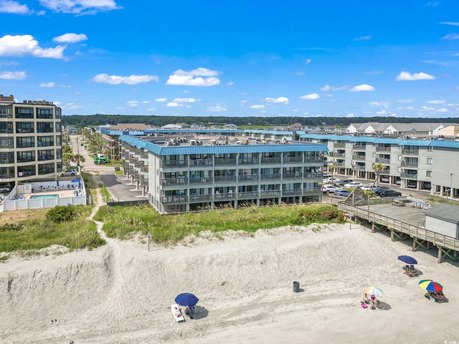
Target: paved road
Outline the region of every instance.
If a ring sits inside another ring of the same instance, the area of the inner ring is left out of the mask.
[[[100,179],[109,190],[113,197],[115,201],[126,201],[148,199],[142,196],[141,192],[135,189],[135,185],[128,183],[130,182],[121,177],[119,177],[114,174],[101,174]]]

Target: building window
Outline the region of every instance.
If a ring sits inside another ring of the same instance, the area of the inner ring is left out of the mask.
[[[38,151],[38,159],[39,161],[54,160],[54,150],[42,150]]]
[[[59,107],[55,108],[55,118],[57,119],[61,119],[61,116],[62,112],[61,108],[57,108]]]
[[[9,134],[13,133],[13,127],[12,123],[6,122],[0,122],[0,134]]]
[[[426,171],[426,177],[431,177],[432,171]]]
[[[0,164],[10,164],[14,163],[14,156],[13,152],[1,152],[0,155]]]
[[[54,137],[52,136],[44,136],[42,137],[37,137],[37,146],[40,147],[54,146]]]
[[[43,122],[38,122],[37,125],[37,133],[50,133],[54,131],[54,127],[53,123]]]
[[[33,119],[34,117],[34,108],[32,107],[16,107],[15,110],[15,117],[18,118],[22,118]]]
[[[428,165],[432,165],[432,158],[427,158],[427,163]]]
[[[61,149],[57,149],[56,152],[56,160],[61,160],[62,158],[62,151]]]
[[[14,178],[15,170],[15,168],[13,167],[3,167],[1,168],[0,169],[0,178]]]
[[[59,133],[62,131],[62,127],[60,122],[56,123],[56,129],[55,131]]]
[[[25,133],[33,133],[34,131],[34,123],[32,122],[17,122],[16,125],[16,133],[20,134]]]
[[[4,137],[0,138],[0,148],[14,148],[14,141],[12,137]]]
[[[35,161],[35,151],[26,151],[24,152],[17,152],[17,163],[19,163],[30,162]]]
[[[56,136],[56,146],[61,146],[61,136]]]
[[[53,109],[51,108],[37,108],[37,118],[42,119],[53,119]]]
[[[11,108],[7,106],[0,106],[0,118],[11,118],[12,116]]]
[[[16,147],[19,148],[30,148],[35,147],[35,138],[33,137],[17,137],[16,140]]]
[[[38,171],[39,175],[50,174],[54,173],[55,171],[55,167],[54,163],[50,163],[52,164],[44,164],[38,165]]]
[[[36,174],[36,170],[35,165],[28,165],[26,166],[18,166],[17,169],[18,170],[17,175],[19,177],[24,177],[33,176]]]

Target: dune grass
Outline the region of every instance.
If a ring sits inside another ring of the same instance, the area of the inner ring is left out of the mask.
[[[114,207],[103,206],[96,215],[94,219],[105,222],[104,229],[108,236],[123,239],[128,238],[132,233],[140,232],[144,234],[151,233],[153,239],[157,242],[176,242],[189,235],[196,235],[205,230],[220,232],[228,230],[241,230],[253,233],[259,229],[266,229],[289,225],[307,225],[313,223],[339,223],[344,222],[343,214],[331,205],[319,204],[311,204],[309,205],[266,207],[254,207],[242,209],[226,209],[195,213],[190,213],[175,215],[160,215],[152,208],[148,206]]]
[[[87,206],[76,206],[78,216],[73,220],[66,222],[56,223],[46,220],[46,213],[48,209],[29,211],[24,215],[24,211],[20,214],[14,214],[17,212],[7,212],[0,214],[0,252],[6,252],[32,250],[38,250],[53,245],[62,245],[72,250],[86,248],[91,249],[103,245],[104,242],[97,233],[95,224],[85,218],[91,213],[91,207]]]

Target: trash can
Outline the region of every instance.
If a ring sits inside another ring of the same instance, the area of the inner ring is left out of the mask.
[[[293,292],[299,292],[300,290],[300,283],[298,281],[294,281],[293,284]]]

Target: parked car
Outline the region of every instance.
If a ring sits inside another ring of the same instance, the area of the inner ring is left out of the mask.
[[[325,193],[333,193],[335,192],[337,188],[333,185],[329,184],[326,184],[322,186],[322,191]]]
[[[404,202],[407,200],[398,199],[394,199],[391,203],[392,205],[400,207],[405,207],[407,202]],[[408,202],[410,202],[409,200]]]
[[[372,183],[368,183],[370,184],[365,184],[359,187],[363,190],[368,191],[372,191],[377,187]]]
[[[62,176],[64,177],[75,176],[79,173],[78,172],[76,169],[72,168],[73,169],[68,169],[62,172],[61,175]]]
[[[353,182],[353,180],[351,179],[340,179],[342,180],[338,180],[333,183],[339,186],[344,186],[346,184]]]
[[[331,184],[335,182],[336,180],[336,178],[328,177],[326,178],[324,178],[323,181],[324,184]]]
[[[378,195],[382,192],[385,191],[389,190],[389,187],[385,186],[376,186],[371,190]]]
[[[413,207],[422,209],[427,210],[431,208],[431,205],[429,203],[422,200],[414,200],[413,199],[412,204]]]
[[[382,197],[400,197],[402,194],[400,192],[390,189],[386,189],[388,190],[383,190],[378,193],[379,196]]]
[[[362,183],[358,182],[352,182],[345,184],[344,187],[347,188],[354,188],[362,186]]]
[[[334,193],[336,196],[343,197],[348,197],[351,193],[349,191],[342,189],[338,189],[337,190],[336,189]]]

